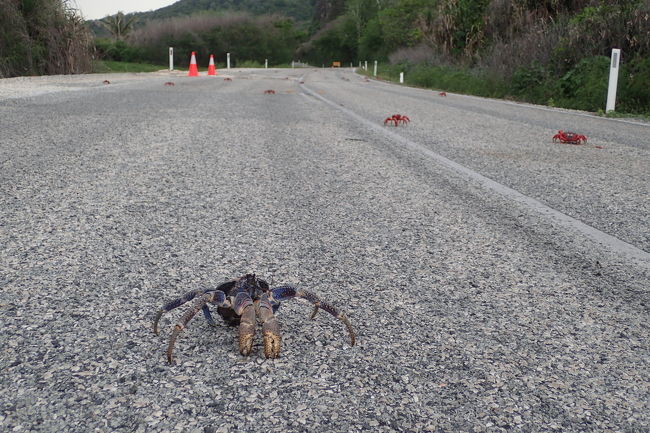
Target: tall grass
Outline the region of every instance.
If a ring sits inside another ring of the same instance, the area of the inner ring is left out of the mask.
[[[67,0],[0,0],[0,77],[7,77],[21,75],[50,74],[63,74],[87,72],[91,69],[91,57],[92,37],[81,16],[70,4]]]

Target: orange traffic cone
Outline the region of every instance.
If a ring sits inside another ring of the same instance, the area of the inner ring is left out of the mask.
[[[212,54],[211,53],[210,57],[207,76],[208,75],[217,75],[214,60],[214,55]]]
[[[188,76],[199,76],[195,53],[196,52],[192,52],[191,56],[191,60],[190,62]]]

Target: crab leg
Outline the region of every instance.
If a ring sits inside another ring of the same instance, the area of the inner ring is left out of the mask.
[[[314,318],[319,309],[322,309],[329,313],[343,322],[349,333],[351,341],[351,346],[355,346],[356,337],[351,324],[346,316],[344,312],[339,312],[335,307],[319,298],[314,294],[308,291],[296,288],[289,285],[284,285],[272,289],[269,300],[272,305],[284,300],[296,297],[299,298],[305,299],[314,305],[314,310],[310,318]]]
[[[153,326],[154,333],[157,335],[159,334],[158,324],[163,314],[179,307],[189,301],[193,299],[198,295],[202,295],[206,293],[215,291],[227,292],[235,283],[235,281],[228,281],[228,282],[221,284],[215,289],[200,289],[189,291],[180,297],[165,304],[157,311],[154,321]],[[203,310],[206,319],[211,326],[217,326],[212,317],[207,307],[207,305]]]
[[[159,321],[163,314],[172,310],[195,298],[199,294],[203,294],[209,289],[199,289],[197,290],[193,290],[186,293],[180,297],[165,304],[157,311],[153,324],[153,329],[155,334],[158,335],[159,333],[158,325]]]
[[[239,328],[239,349],[241,354],[245,356],[249,355],[252,349],[253,341],[255,333],[256,323],[256,315],[253,300],[247,292],[241,292],[236,295],[233,305],[233,308],[236,314],[241,316]]]
[[[170,339],[167,351],[168,362],[172,363],[173,358],[172,356],[175,343],[178,336],[192,318],[209,303],[216,304],[220,306],[225,306],[229,305],[229,301],[226,300],[225,294],[221,291],[215,291],[213,292],[205,293],[199,298],[195,299],[192,305],[181,317],[175,326]]]
[[[264,352],[266,358],[276,358],[279,356],[281,344],[281,337],[279,327],[279,323],[273,313],[273,307],[268,298],[268,294],[263,294],[260,300],[256,304],[256,310],[257,316],[262,324],[263,330]]]

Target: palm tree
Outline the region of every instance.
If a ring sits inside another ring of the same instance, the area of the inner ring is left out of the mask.
[[[132,30],[134,25],[137,18],[134,16],[127,18],[123,12],[119,11],[116,15],[106,17],[100,21],[103,26],[111,33],[116,40],[121,40],[125,38],[128,33]]]

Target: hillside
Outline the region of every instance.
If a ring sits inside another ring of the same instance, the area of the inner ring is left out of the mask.
[[[283,15],[292,18],[297,21],[309,21],[313,18],[315,0],[180,0],[173,4],[153,11],[128,14],[130,16],[136,16],[140,22],[145,22],[150,20],[170,18],[185,16],[208,11],[217,12],[230,11],[247,12],[255,15],[272,14]]]

